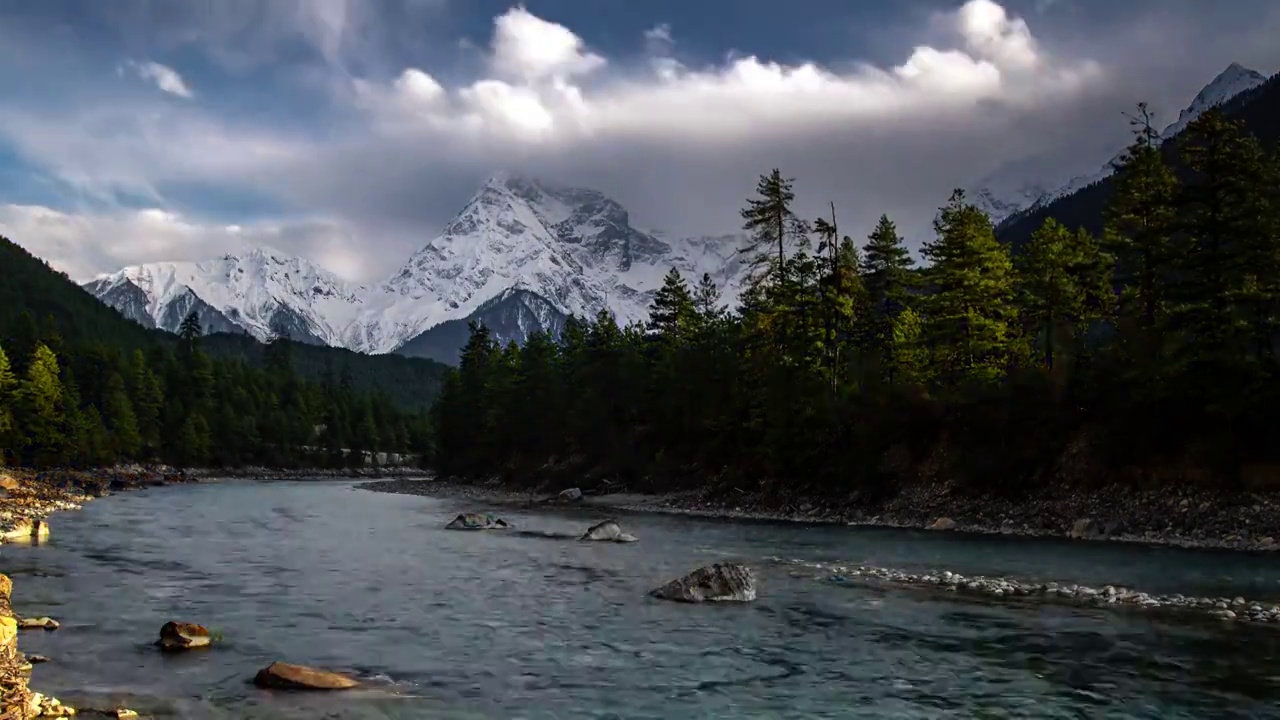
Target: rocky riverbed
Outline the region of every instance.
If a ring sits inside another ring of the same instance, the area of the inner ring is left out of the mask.
[[[111,492],[188,481],[190,477],[169,467],[146,467],[135,466],[88,472],[74,471],[37,472],[0,468],[0,544],[39,543],[51,533],[47,518],[55,512],[79,509],[83,503]],[[7,575],[0,574],[0,720],[25,720],[29,718],[95,714],[101,716],[123,718],[138,717],[130,710],[123,708],[76,713],[78,709],[61,704],[57,699],[29,689],[28,680],[39,658],[25,655],[18,648],[19,630],[42,631],[56,630],[58,624],[45,618],[25,619],[15,617],[10,602],[13,586]]]
[[[1119,541],[1255,551],[1280,550],[1280,493],[1212,492],[1187,488],[1143,490],[1124,485],[1084,491],[1059,489],[1020,499],[963,495],[943,488],[921,487],[903,492],[885,503],[864,503],[855,495],[839,498],[802,498],[722,489],[658,495],[584,491],[581,504],[629,512],[653,512],[722,518],[928,529],[941,531]],[[564,488],[550,488],[539,491],[511,490],[496,482],[466,483],[426,478],[389,480],[363,484],[369,490],[447,497],[469,498],[490,503],[532,506],[553,502]]]

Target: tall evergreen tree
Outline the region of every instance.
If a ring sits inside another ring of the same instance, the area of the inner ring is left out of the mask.
[[[1145,103],[1139,103],[1137,114],[1129,118],[1136,138],[1121,159],[1114,176],[1114,193],[1106,209],[1104,238],[1109,252],[1116,258],[1117,279],[1126,290],[1124,299],[1146,337],[1147,354],[1152,357],[1160,353],[1160,329],[1164,322],[1163,294],[1168,275],[1171,256],[1170,242],[1174,231],[1174,198],[1178,183],[1159,150],[1159,134],[1152,125],[1152,117]]]
[[[927,275],[934,292],[927,298],[924,334],[932,349],[935,365],[944,383],[953,384],[971,380],[990,382],[1004,376],[1015,356],[1017,334],[1015,326],[1017,312],[1013,302],[1015,276],[1007,247],[996,240],[989,218],[980,210],[965,201],[963,190],[956,190],[935,222],[936,238],[924,246],[923,253],[932,262]]]
[[[22,426],[18,429],[21,435],[23,460],[29,463],[41,466],[53,466],[63,464],[67,459],[67,434],[64,427],[66,418],[62,383],[60,379],[57,358],[51,350],[41,343],[36,345],[25,376],[18,389],[16,406],[22,418]]]
[[[1034,235],[1019,259],[1018,285],[1023,321],[1034,336],[1039,338],[1045,367],[1053,370],[1060,355],[1067,349],[1077,350],[1090,322],[1101,318],[1109,308],[1111,268],[1107,258],[1102,255],[1097,245],[1085,231],[1074,232],[1050,218]]]
[[[0,346],[0,465],[4,465],[6,461],[6,451],[14,446],[13,438],[14,430],[14,407],[16,399],[17,380],[11,369],[9,361],[4,349]]]
[[[665,337],[675,338],[690,328],[694,320],[695,307],[693,297],[687,284],[677,269],[673,267],[664,277],[662,288],[658,289],[650,306],[650,318],[647,324],[648,331],[659,333]]]
[[[787,271],[787,244],[806,237],[807,227],[791,208],[795,198],[794,179],[785,179],[776,167],[769,174],[760,176],[756,190],[756,197],[749,199],[740,214],[744,222],[743,229],[750,233],[751,243],[745,250],[753,255],[753,261],[757,266],[756,281],[761,282],[771,277],[776,282],[782,282]]]

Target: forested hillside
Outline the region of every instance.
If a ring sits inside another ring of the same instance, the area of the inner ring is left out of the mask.
[[[809,222],[794,215],[792,183],[776,170],[763,178],[741,215],[756,239],[757,272],[740,308],[724,309],[707,280],[692,288],[677,272],[669,275],[644,326],[619,327],[609,315],[568,323],[559,341],[536,337],[523,347],[498,347],[478,325],[433,410],[437,468],[445,473],[531,483],[557,475],[583,482],[617,478],[640,490],[691,487],[717,480],[752,493],[768,485],[787,493],[882,495],[913,481],[944,482],[960,489],[1013,493],[1050,483],[1077,484],[1117,480],[1234,484],[1247,466],[1280,460],[1271,436],[1280,418],[1280,370],[1276,341],[1280,308],[1280,157],[1250,133],[1248,121],[1213,110],[1192,123],[1176,150],[1185,174],[1175,175],[1151,128],[1142,123],[1109,190],[1097,235],[1045,219],[1017,255],[996,239],[990,220],[958,191],[942,209],[918,275],[890,219],[883,218],[863,248],[838,232],[836,214]]]
[[[1062,197],[1043,207],[1010,218],[998,228],[997,235],[1000,240],[1013,246],[1016,251],[1029,241],[1033,233],[1049,219],[1053,219],[1073,230],[1082,229],[1096,235],[1103,231],[1104,211],[1115,188],[1116,179],[1114,175],[1070,195]],[[1260,86],[1236,97],[1222,106],[1221,111],[1229,117],[1241,123],[1246,132],[1257,138],[1266,146],[1280,141],[1280,75],[1276,75]],[[1192,171],[1182,163],[1182,153],[1178,146],[1189,136],[1178,135],[1162,144],[1161,150],[1166,161],[1177,175],[1184,178]]]
[[[245,337],[225,335],[202,336],[193,317],[189,319],[182,336],[142,328],[94,299],[80,287],[10,241],[0,240],[0,368],[0,461],[36,465],[97,465],[124,460],[161,460],[182,465],[313,465],[358,462],[359,451],[344,460],[341,449],[423,453],[429,450],[425,410],[438,391],[443,375],[443,365],[393,356],[370,356],[279,340],[266,346]]]

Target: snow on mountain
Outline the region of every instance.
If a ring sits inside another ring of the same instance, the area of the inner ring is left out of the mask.
[[[292,338],[373,353],[396,351],[438,357],[456,354],[454,341],[470,319],[483,318],[501,342],[522,340],[535,330],[557,331],[568,315],[590,316],[607,307],[623,323],[646,319],[648,306],[665,273],[674,265],[692,282],[709,272],[723,290],[724,303],[735,300],[746,270],[737,253],[743,241],[736,236],[669,239],[635,229],[621,204],[594,190],[558,186],[532,179],[500,173],[490,178],[450,222],[386,281],[369,287],[349,284],[307,261],[264,248],[199,263],[153,263],[124,269],[86,283],[86,289],[140,323],[173,331],[190,309],[197,309],[207,329],[238,329],[264,340],[286,331]]]
[[[1012,216],[1050,203],[1059,198],[1070,195],[1109,176],[1126,151],[1123,147],[1096,171],[1074,174],[1058,171],[1056,180],[1044,179],[1055,173],[1029,170],[1030,159],[1022,159],[1006,164],[977,182],[966,193],[977,206],[986,212],[997,225]],[[1267,77],[1233,62],[1202,89],[1188,106],[1181,111],[1177,120],[1165,127],[1159,137],[1166,140],[1183,131],[1190,123],[1204,112],[1262,84]]]

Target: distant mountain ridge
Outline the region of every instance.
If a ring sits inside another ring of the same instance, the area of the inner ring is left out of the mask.
[[[1095,171],[1057,180],[1044,176],[1041,168],[1034,167],[1034,158],[1025,158],[1005,165],[975,183],[966,192],[970,199],[998,225],[1019,214],[1029,212],[1072,194],[1111,175],[1124,150],[1123,146],[1117,149],[1114,156]],[[1189,123],[1209,108],[1226,102],[1263,84],[1267,79],[1263,74],[1233,62],[1200,90],[1190,104],[1181,110],[1177,119],[1166,126],[1159,135],[1166,140],[1182,132]]]
[[[1016,248],[1022,247],[1046,220],[1052,218],[1073,229],[1082,228],[1096,235],[1102,232],[1104,209],[1113,191],[1111,175],[1100,179],[1074,192],[1010,217],[996,228],[998,238]],[[1249,90],[1238,94],[1221,104],[1224,114],[1242,123],[1246,130],[1274,150],[1280,143],[1280,73]],[[1181,136],[1175,135],[1163,142],[1162,151],[1176,172],[1181,172],[1177,155],[1177,146]]]
[[[195,309],[207,329],[248,334],[262,340],[283,334],[299,341],[371,353],[395,352],[452,361],[461,345],[453,343],[469,320],[484,319],[500,342],[521,342],[535,331],[557,332],[569,315],[589,316],[607,308],[623,323],[647,318],[647,307],[665,272],[676,266],[691,282],[708,272],[722,288],[725,303],[735,300],[747,270],[737,255],[743,241],[735,235],[670,239],[634,228],[624,206],[596,190],[560,186],[520,175],[499,173],[489,178],[440,234],[417,251],[385,282],[367,286],[348,283],[313,263],[265,247],[204,262],[147,263],[104,275],[84,285],[92,294],[142,325],[174,331],[187,313]]]

